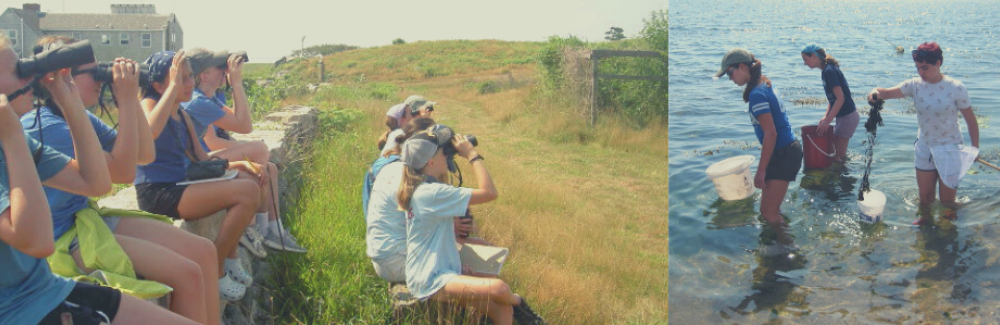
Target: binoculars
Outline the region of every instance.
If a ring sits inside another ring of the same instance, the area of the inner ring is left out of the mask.
[[[35,54],[33,57],[19,59],[16,65],[16,72],[19,78],[26,78],[44,74],[62,69],[89,63],[94,62],[95,58],[92,46],[90,44],[88,40],[78,42]]]
[[[99,62],[95,68],[94,67],[93,76],[94,80],[100,83],[113,83],[113,70],[114,62]],[[148,76],[150,68],[148,64],[141,63],[136,63],[140,71],[139,84],[140,87],[146,87],[149,81],[149,77]]]

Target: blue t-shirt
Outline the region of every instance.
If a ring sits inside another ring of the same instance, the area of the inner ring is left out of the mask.
[[[65,300],[75,286],[74,282],[53,274],[46,260],[32,257],[16,249],[0,240],[0,325],[29,324],[36,324],[48,313]],[[50,148],[43,147],[41,159],[35,164],[40,180],[47,180],[62,170],[71,159]],[[6,210],[10,207],[8,170],[6,164],[6,157],[0,147],[0,211]],[[40,144],[32,138],[27,138],[29,151],[33,154]]]
[[[184,181],[186,177],[186,169],[190,161],[186,152],[190,147],[189,134],[182,121],[169,117],[164,127],[158,138],[154,140],[156,155],[155,161],[146,165],[138,165],[134,184],[153,183],[175,183]]]
[[[200,144],[206,152],[210,151],[203,138],[208,130],[211,126],[211,124],[225,116],[226,112],[221,108],[225,106],[226,100],[222,91],[218,91],[214,97],[210,97],[206,95],[200,90],[196,88],[190,101],[181,104],[186,113],[190,116]]]
[[[777,135],[775,148],[781,148],[791,143],[796,140],[787,117],[784,105],[780,98],[779,92],[773,87],[769,86],[764,83],[762,83],[750,91],[749,99],[749,112],[751,116],[751,120],[754,130],[759,142],[763,145],[763,140],[764,134],[757,117],[763,114],[771,113]]]
[[[856,106],[851,96],[851,91],[841,70],[835,65],[831,64],[827,64],[822,73],[823,84],[826,95],[831,106],[835,104],[836,100],[836,97],[833,91],[834,87],[841,87],[845,101],[838,112],[837,117],[848,115],[856,111]]]
[[[39,141],[44,140],[44,145],[57,151],[71,158],[75,158],[72,135],[65,119],[54,114],[50,108],[43,107],[24,114],[20,120],[27,136]],[[52,213],[55,238],[59,238],[75,224],[75,213],[88,206],[88,197],[63,191],[50,187],[43,187]],[[86,111],[104,151],[110,152],[114,146],[117,134],[116,130],[107,125],[93,114]],[[36,116],[41,113],[41,133],[36,123]]]
[[[468,208],[473,189],[456,187],[441,183],[424,183],[417,187],[411,201],[411,208],[407,215],[407,234],[406,283],[412,294],[419,299],[426,299],[442,288],[455,276],[461,274],[462,268],[459,254],[456,245],[453,217],[464,216]]]
[[[190,101],[181,104],[186,113],[191,117],[194,129],[199,138],[203,137],[211,124],[225,116],[226,112],[222,109],[225,105],[225,99],[218,93],[212,97],[207,96],[200,90],[196,88]]]

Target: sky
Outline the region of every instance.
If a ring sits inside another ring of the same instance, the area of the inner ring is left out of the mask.
[[[403,0],[345,1],[315,1],[293,0],[265,1],[174,0],[141,1],[69,0],[35,0],[30,2],[40,4],[42,12],[61,13],[110,13],[110,4],[154,4],[158,14],[175,13],[183,29],[185,48],[202,47],[212,50],[247,50],[252,62],[272,62],[300,48],[304,43],[305,47],[324,44],[343,44],[367,47],[389,45],[396,37],[407,41],[463,39],[494,39],[516,41],[544,41],[551,36],[574,36],[591,41],[603,41],[604,33],[614,26],[623,28],[626,36],[631,38],[641,31],[644,19],[648,19],[653,10],[667,10],[667,0],[509,0],[503,1],[447,0],[407,1]],[[27,1],[6,4],[18,8]]]

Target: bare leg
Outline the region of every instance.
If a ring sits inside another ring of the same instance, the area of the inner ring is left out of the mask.
[[[486,278],[458,275],[453,278],[448,284],[438,292],[431,296],[433,300],[457,304],[480,311],[485,311],[492,322],[498,325],[507,325],[513,322],[513,306],[521,304],[521,298],[517,295],[512,293],[509,287],[504,281],[493,278]]]
[[[158,244],[198,264],[202,271],[202,281],[204,289],[207,314],[208,318],[208,324],[218,324],[220,319],[219,310],[218,280],[216,276],[218,272],[217,256],[214,243],[205,238],[189,233],[166,223],[144,218],[122,218],[116,230],[116,234],[142,239]]]
[[[173,296],[171,300],[170,310],[178,314],[203,324],[207,324],[207,318],[204,288],[200,280],[203,276],[201,268],[194,262],[162,246],[144,240],[116,234],[116,239],[126,254],[131,260],[137,274],[174,288]],[[78,265],[82,267],[82,260],[78,251],[73,253]],[[94,270],[85,270],[89,273]]]
[[[125,294],[123,294],[118,312],[112,324],[117,325],[143,324],[152,325],[196,325],[198,323],[148,302]]]
[[[837,136],[833,136],[830,138],[834,141],[831,142],[832,148],[836,153],[834,160],[843,163],[847,161],[847,154],[850,138],[842,138]]]
[[[926,171],[916,170],[916,176],[918,185],[919,205],[919,219],[914,222],[914,224],[920,224],[932,221],[931,207],[936,197],[936,188],[938,181],[938,175],[937,171]]]
[[[276,174],[272,176],[269,164],[274,165],[269,162],[270,156],[269,150],[266,144],[262,141],[226,141],[227,147],[213,151],[208,156],[218,157],[232,161],[240,161],[248,159],[255,163],[265,166],[265,170],[261,171],[264,175],[264,186],[262,184],[261,203],[257,211],[258,213],[271,212],[273,210],[271,201],[278,202],[268,192],[268,186],[273,186],[269,184],[276,184]],[[271,214],[270,220],[274,220],[275,214]]]
[[[228,209],[215,244],[217,252],[218,278],[224,277],[223,266],[224,258],[233,254],[240,237],[253,217],[260,204],[260,190],[255,182],[244,178],[238,178],[232,180],[189,185],[183,194],[178,209],[180,217],[186,220],[193,220],[203,218],[224,209]]]
[[[780,214],[780,208],[788,189],[789,181],[775,180],[766,180],[766,187],[762,191],[761,204],[760,211],[765,220],[773,226],[785,223]]]

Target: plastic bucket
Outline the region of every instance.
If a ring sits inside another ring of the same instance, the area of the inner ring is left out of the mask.
[[[828,130],[828,134],[824,136],[817,135],[817,125],[810,125],[801,127],[801,132],[803,139],[803,157],[806,168],[826,168],[830,166],[832,162],[832,158],[836,153],[834,152],[828,153],[830,140],[829,136],[832,129]]]
[[[883,192],[876,190],[871,190],[863,194],[865,199],[864,201],[859,200],[858,204],[860,211],[860,221],[868,223],[875,223],[880,221],[883,213],[886,201],[886,197]]]
[[[755,192],[750,171],[750,166],[756,157],[749,155],[744,155],[726,159],[710,166],[706,171],[708,178],[712,180],[720,198],[727,201],[741,200],[750,196]]]

